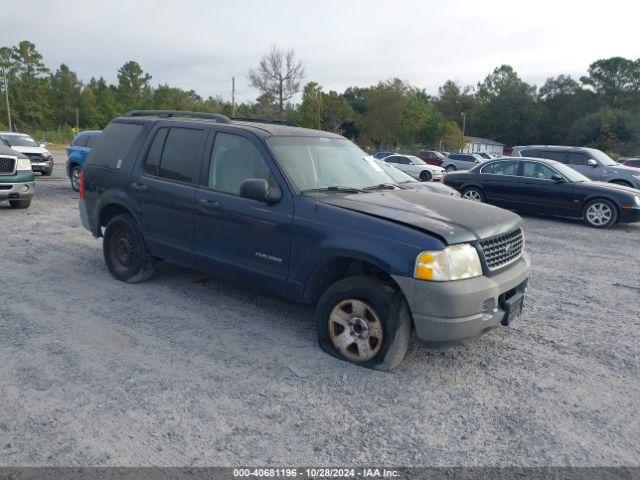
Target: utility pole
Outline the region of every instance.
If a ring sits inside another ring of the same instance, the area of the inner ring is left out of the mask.
[[[76,118],[76,129],[78,133],[79,131],[79,110],[77,106],[75,110]]]
[[[460,151],[464,150],[465,134],[466,121],[466,117],[465,112],[461,112],[460,114],[462,117],[462,126],[463,144],[463,149]]]
[[[235,100],[235,77],[232,77],[232,114],[234,117],[236,113]]]
[[[13,131],[12,128],[12,123],[10,109],[8,91],[8,80],[6,74],[6,70],[3,66],[4,88],[5,86],[5,96],[7,113],[8,129],[9,131]]]

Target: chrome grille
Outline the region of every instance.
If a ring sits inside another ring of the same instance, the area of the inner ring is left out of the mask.
[[[0,175],[11,175],[15,174],[16,162],[15,158],[11,157],[0,157]]]
[[[521,256],[524,245],[524,236],[521,228],[509,233],[502,235],[482,240],[479,243],[482,249],[489,270],[495,270],[513,262]]]

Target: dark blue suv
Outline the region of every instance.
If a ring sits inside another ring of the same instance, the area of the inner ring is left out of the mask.
[[[80,214],[84,226],[103,241],[104,258],[111,274],[120,281],[137,282],[150,278],[159,260],[174,262],[233,279],[297,301],[317,305],[315,319],[319,343],[329,354],[364,366],[386,370],[397,366],[405,355],[412,327],[420,339],[435,342],[455,342],[472,338],[501,323],[506,325],[521,312],[531,264],[524,250],[522,222],[518,215],[498,208],[398,186],[373,159],[344,137],[331,133],[257,121],[234,120],[221,115],[166,111],[134,111],[109,123],[84,165],[80,183]]]
[[[101,131],[83,131],[74,137],[74,138],[67,149],[68,158],[66,164],[66,170],[67,174],[70,179],[72,188],[77,192],[79,188],[79,181],[80,173],[88,155],[95,143]]]

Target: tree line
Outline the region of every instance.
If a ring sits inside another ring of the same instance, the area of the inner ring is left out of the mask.
[[[159,109],[192,110],[245,117],[277,118],[296,123],[301,126],[339,132],[365,146],[408,150],[422,146],[452,151],[463,146],[463,134],[490,138],[509,145],[534,143],[588,145],[619,155],[640,154],[640,61],[619,57],[597,60],[590,65],[585,76],[578,79],[563,74],[549,78],[539,87],[523,81],[510,65],[501,65],[475,85],[464,85],[452,80],[446,81],[433,95],[398,78],[392,78],[368,87],[351,86],[342,92],[327,90],[312,80],[303,85],[305,69],[292,50],[283,50],[273,47],[247,75],[248,82],[261,93],[255,101],[232,105],[230,101],[221,97],[203,97],[193,90],[185,90],[165,84],[151,86],[152,77],[136,61],[128,61],[119,68],[115,85],[101,77],[83,81],[65,63],[53,70],[47,67],[33,42],[23,41],[16,46],[0,48],[0,64],[4,96],[7,85],[13,128],[31,133],[59,130],[67,137],[78,119],[80,129],[102,129],[113,117],[133,109]],[[6,105],[3,100],[0,104],[0,128],[6,128],[8,123]]]

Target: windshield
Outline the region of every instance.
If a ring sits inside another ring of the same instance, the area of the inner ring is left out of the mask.
[[[614,166],[618,164],[605,153],[599,150],[595,149],[588,149],[589,153],[604,166]]]
[[[388,176],[389,175],[395,183],[402,183],[417,182],[414,178],[404,172],[389,164],[381,160],[376,161]]]
[[[268,144],[277,159],[279,164],[293,183],[298,193],[331,187],[352,188],[361,189],[376,186],[387,183],[395,183],[392,179],[375,160],[347,139],[341,138],[274,136],[267,139]]]
[[[3,140],[5,140],[10,146],[27,147],[39,147],[39,144],[34,141],[31,137],[24,135],[19,135],[10,134],[6,135],[2,135]]]
[[[564,164],[557,162],[552,165],[556,170],[571,182],[581,182],[590,181],[590,179],[572,168],[567,166]]]

